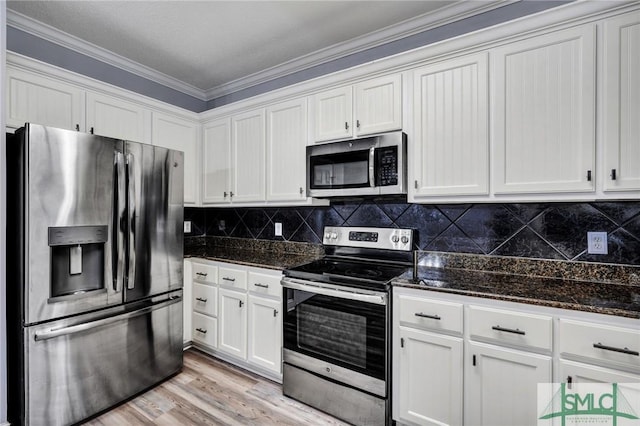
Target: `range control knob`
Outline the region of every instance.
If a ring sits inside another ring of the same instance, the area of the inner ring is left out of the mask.
[[[401,237],[401,241],[403,244],[407,244],[409,242],[409,238],[407,236],[403,236]]]
[[[397,235],[393,235],[391,238],[391,239],[393,243],[397,243],[399,241],[399,237]]]
[[[333,232],[330,237],[332,239],[337,239],[338,237],[337,233]]]
[[[331,234],[330,233],[326,233],[324,236],[324,238],[328,240],[329,239],[331,238]]]

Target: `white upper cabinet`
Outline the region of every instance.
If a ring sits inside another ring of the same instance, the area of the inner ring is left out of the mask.
[[[640,190],[640,31],[640,13],[632,13],[605,21],[604,30],[604,103],[603,107],[604,129],[604,191]]]
[[[199,184],[199,140],[200,136],[199,131],[200,126],[197,122],[159,113],[154,112],[152,125],[153,129],[153,144],[159,146],[184,152],[184,203],[193,205],[198,204]]]
[[[434,196],[465,195],[487,195],[489,190],[488,79],[488,61],[486,52],[433,64],[413,71],[414,85],[414,136],[412,142],[413,154],[413,179],[409,179],[409,196],[415,198]]]
[[[307,109],[306,98],[281,103],[268,107],[266,111],[267,121],[267,200],[272,201],[297,201],[306,199],[306,148],[307,126]]]
[[[206,123],[203,128],[203,161],[202,165],[203,169],[202,200],[203,204],[222,203],[226,203],[230,202],[230,197],[229,193],[231,186],[231,122],[229,118]]]
[[[91,92],[87,92],[86,99],[87,104],[86,107],[87,130],[91,133],[98,135],[127,140],[146,143],[151,143],[151,111],[133,103],[112,97]]]
[[[495,194],[521,193],[594,192],[595,171],[594,165],[595,147],[595,81],[596,59],[595,44],[596,38],[595,25],[587,24],[567,30],[537,36],[490,50],[491,61],[492,119],[493,187]]]
[[[348,138],[353,136],[353,128],[352,124],[353,110],[352,106],[353,102],[352,89],[351,85],[315,94],[312,98],[314,109],[314,122],[315,126],[314,141],[325,141],[335,139]]]
[[[346,86],[315,94],[311,98],[313,112],[312,119],[314,126],[314,138],[316,142],[347,138],[400,129],[402,125],[402,101],[401,74],[394,74],[365,81],[352,86]]]
[[[13,68],[7,67],[7,102],[6,125],[15,129],[21,127],[27,122],[71,130],[85,131],[85,92],[79,88],[65,83]]]
[[[232,165],[232,190],[230,195],[233,202],[246,202],[265,201],[266,186],[265,181],[265,166],[266,162],[265,151],[265,109],[257,109],[241,114],[232,117]]]
[[[358,136],[402,129],[402,79],[401,74],[394,74],[366,81],[355,85],[355,133]]]

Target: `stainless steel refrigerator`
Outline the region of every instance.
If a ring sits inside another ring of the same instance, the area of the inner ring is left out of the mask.
[[[7,144],[7,220],[7,271],[9,392],[8,411],[11,424],[56,425],[76,423],[110,407],[150,387],[182,369],[183,185],[183,153],[153,146],[26,123]]]

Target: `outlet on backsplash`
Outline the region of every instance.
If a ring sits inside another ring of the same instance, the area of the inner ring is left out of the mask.
[[[220,231],[224,231],[226,228],[225,220],[219,220],[218,225],[218,230]]]
[[[282,236],[282,223],[278,222],[275,223],[274,235],[277,236]]]
[[[587,232],[588,250],[588,254],[608,254],[607,243],[607,232]]]

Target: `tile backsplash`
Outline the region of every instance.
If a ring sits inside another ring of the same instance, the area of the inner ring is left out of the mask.
[[[413,228],[417,230],[416,248],[424,250],[548,259],[573,260],[621,264],[640,265],[640,202],[549,203],[539,204],[465,204],[437,205],[408,204],[403,200],[385,199],[332,202],[330,206],[323,207],[245,208],[185,208],[185,220],[192,220],[192,232],[186,236],[224,236],[242,238],[320,243],[324,225],[398,227]],[[587,254],[587,231],[603,231],[608,233],[608,255]],[[282,223],[282,236],[275,236],[275,222]]]

